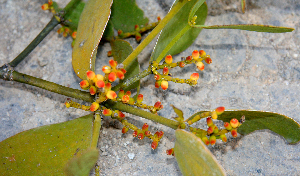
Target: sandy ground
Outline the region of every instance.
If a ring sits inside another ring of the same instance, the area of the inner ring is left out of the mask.
[[[295,0],[254,0],[248,1],[248,8],[245,14],[240,13],[239,2],[227,0],[208,1],[209,13],[206,24],[238,24],[255,23],[293,27],[295,31],[291,33],[279,34],[260,33],[235,30],[203,30],[193,45],[184,52],[175,57],[176,62],[180,57],[190,55],[194,49],[203,49],[212,56],[213,62],[200,75],[201,79],[196,87],[170,83],[168,91],[154,88],[154,81],[152,77],[143,79],[141,92],[145,95],[145,103],[152,104],[159,100],[165,107],[159,114],[169,118],[174,117],[175,113],[169,105],[173,104],[182,109],[186,118],[199,110],[208,109],[213,109],[219,106],[224,106],[228,109],[251,109],[277,112],[292,117],[295,121],[300,122],[300,88],[300,68],[299,64],[300,58],[299,48],[300,44],[300,2]],[[122,135],[121,130],[105,122],[101,133],[99,145],[101,155],[98,162],[101,170],[101,175],[181,175],[175,158],[165,155],[166,150],[173,147],[175,138],[173,130],[132,115],[127,114],[128,118],[140,128],[144,122],[149,123],[151,131],[162,130],[166,133],[157,150],[150,149],[151,140],[134,140],[130,134]],[[214,146],[209,148],[213,153],[229,175],[300,175],[300,144],[290,145],[281,137],[269,131],[259,131],[246,136],[234,139],[228,136],[229,142],[225,143],[219,142]],[[62,122],[79,117],[87,113],[80,110],[65,108],[64,104],[66,97],[23,84],[0,80],[0,141],[5,139],[19,132],[44,125]],[[36,0],[24,1],[0,0],[0,65],[10,62],[14,58],[27,46],[50,20],[51,14],[41,10],[40,6],[47,1]],[[56,33],[57,27],[15,70],[21,72],[67,86],[79,89],[79,80],[73,72],[71,64],[71,38],[66,39]],[[137,2],[151,22],[155,22],[157,16],[165,16],[172,3],[172,0],[138,0]],[[146,69],[148,65],[148,59],[156,41],[153,41],[138,58],[142,69]],[[190,66],[183,69],[171,71],[174,76],[187,79],[191,73],[195,71],[195,67]],[[98,58],[106,58],[106,52],[111,49],[107,42],[98,49]],[[102,62],[97,61],[96,72],[100,73]],[[127,39],[135,48],[138,44],[132,39]],[[59,4],[63,6],[67,3],[61,0]],[[197,125],[204,126],[204,122],[200,121]]]

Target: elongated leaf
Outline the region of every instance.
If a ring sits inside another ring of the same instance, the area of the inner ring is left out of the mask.
[[[95,165],[96,161],[97,163],[99,151],[95,148],[93,148],[86,151],[82,154],[76,156],[67,164],[66,169],[66,174],[69,176],[88,176],[91,170]]]
[[[131,46],[127,41],[119,39],[118,39],[111,41],[112,53],[112,54],[114,58],[118,63],[122,63],[133,50]],[[127,73],[126,71],[125,78],[122,80],[120,80],[120,84],[121,83],[125,81],[129,78],[135,75],[139,74],[139,64],[137,58],[126,68]],[[133,89],[138,88],[139,88],[140,84],[140,82],[139,80],[137,81],[125,89],[123,90],[126,91]]]
[[[197,25],[192,26],[194,27],[206,29],[236,29],[252,31],[261,32],[278,33],[291,32],[295,29],[293,28],[284,27],[274,26],[267,25],[249,24],[239,24],[235,25],[215,25],[211,26]]]
[[[218,119],[224,121],[224,122],[228,122],[233,118],[239,119],[244,115],[246,120],[238,129],[238,133],[243,134],[241,135],[246,135],[257,130],[268,129],[280,135],[286,139],[288,143],[293,144],[295,144],[300,141],[300,125],[292,119],[286,116],[279,114],[270,112],[256,111],[242,110],[228,111],[226,110],[225,112],[218,117]]]
[[[70,121],[58,124],[48,125],[22,132],[5,140],[0,143],[0,163],[1,161],[0,173],[4,175],[64,175],[64,167],[71,158],[78,153],[80,153],[90,147],[92,132],[92,115],[89,115]]]
[[[86,72],[89,70],[94,70],[95,64],[96,53],[98,45],[100,41],[110,15],[110,8],[113,0],[89,0],[86,4],[80,18],[77,33],[72,55],[72,62],[73,68],[77,76],[82,79],[86,79]]]
[[[199,175],[203,176],[210,175],[208,176],[215,175],[226,175],[224,169],[220,166],[215,158],[211,152],[207,148],[200,138],[199,138],[192,133],[182,130],[178,129],[175,133],[176,139],[174,150],[175,156],[182,174],[186,176],[191,175],[189,176]]]
[[[241,0],[241,4],[242,12],[245,13],[246,1],[247,0]]]
[[[189,13],[190,11],[197,1],[198,0],[191,0],[190,2],[186,3],[161,32],[154,50],[151,57],[151,60],[157,60],[157,59],[162,52],[163,52],[167,53],[162,56],[163,57],[164,57],[168,54],[174,55],[179,53],[183,51],[189,47],[195,40],[201,31],[202,30],[197,30],[194,28],[192,28],[188,30],[183,30],[188,24]],[[204,4],[203,4],[204,0],[201,0],[203,5],[200,8],[195,11],[198,18],[197,17],[196,23],[199,24],[204,24],[207,14],[207,7],[206,3]],[[175,43],[174,45],[167,49],[169,51],[164,51],[165,49],[171,42]],[[179,38],[177,37],[175,36],[179,36]]]
[[[80,2],[74,7],[75,8],[71,10],[70,13],[65,16],[65,19],[72,23],[72,25],[70,26],[72,30],[77,30],[78,25],[80,17],[85,5],[85,3],[81,1],[82,2]]]
[[[176,118],[175,119],[180,122],[182,122],[184,120],[183,113],[180,109],[177,108],[173,105],[171,105],[171,106],[176,114],[177,114],[178,117]]]
[[[136,5],[135,0],[114,0],[114,2],[112,6],[112,13],[111,18],[113,25],[116,30],[121,30],[124,32],[131,32],[135,30],[135,25],[144,25],[148,23],[148,18],[144,17],[144,14],[142,10]]]

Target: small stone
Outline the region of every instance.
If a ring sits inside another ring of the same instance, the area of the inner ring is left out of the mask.
[[[129,153],[128,155],[129,159],[132,159],[130,160],[134,159],[135,155],[134,153]]]

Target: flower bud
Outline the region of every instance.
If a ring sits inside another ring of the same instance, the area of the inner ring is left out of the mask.
[[[95,77],[96,76],[94,72],[92,71],[87,71],[86,75],[87,73],[87,77],[89,80],[93,80]]]
[[[44,4],[41,6],[42,10],[48,10],[49,8],[49,4]]]
[[[108,61],[110,62],[109,63],[112,68],[116,68],[117,65],[117,61],[115,61],[112,59]]]
[[[114,99],[118,96],[117,95],[114,91],[111,90],[107,92],[106,97],[109,99]]]
[[[168,75],[169,74],[169,70],[168,67],[164,67],[163,69],[163,73],[164,75]]]
[[[165,90],[168,88],[168,82],[164,80],[161,82],[161,87],[164,91]]]
[[[95,95],[97,90],[96,91],[96,87],[95,86],[91,86],[90,89],[90,93],[91,95]]]
[[[192,56],[194,60],[198,60],[199,58],[199,51],[195,50],[192,52]]]
[[[111,116],[112,114],[112,110],[108,109],[104,109],[102,112],[103,115],[107,116]]]
[[[214,145],[216,142],[216,136],[212,135],[214,136],[210,136],[209,140],[211,145]]]
[[[225,107],[219,107],[215,109],[215,110],[217,114],[217,115],[221,115],[225,110]]]
[[[124,90],[120,90],[118,94],[118,95],[120,98],[124,96],[125,95]]]
[[[89,82],[86,80],[82,80],[80,83],[80,87],[85,90],[86,89],[89,87]]]
[[[212,134],[214,130],[214,127],[216,126],[210,126],[209,128],[208,126],[207,133],[208,135]]]
[[[111,72],[111,67],[109,66],[103,66],[102,69],[103,72],[107,74]]]
[[[99,80],[95,83],[96,87],[100,88],[104,88],[105,86],[105,82],[101,80]]]
[[[138,137],[138,139],[142,140],[144,138],[144,134],[143,133],[139,133],[137,137]]]
[[[95,111],[99,108],[99,104],[97,102],[93,102],[90,108],[90,109],[93,113]]]
[[[205,66],[204,65],[202,62],[196,62],[196,64],[197,68],[201,71],[203,71]]]
[[[172,149],[166,150],[167,155],[174,155],[174,148],[170,148]]]
[[[125,77],[123,72],[119,70],[117,72],[116,70],[116,75],[119,79],[123,80],[121,79],[125,79],[123,78]]]
[[[171,55],[167,55],[165,59],[165,61],[167,64],[171,64],[173,60],[172,56]]]
[[[233,128],[237,128],[239,125],[239,121],[237,119],[233,118],[232,120],[231,118],[230,124],[232,127]]]
[[[232,128],[233,127],[229,124],[231,123],[226,122],[225,121],[224,126],[229,132]]]
[[[212,119],[217,119],[218,117],[216,111],[212,111],[214,112],[211,112],[211,115]]]
[[[108,76],[108,80],[111,82],[114,82],[115,81],[117,77],[116,78],[116,73],[114,72],[110,72]]]
[[[143,94],[139,94],[137,97],[137,102],[140,103],[143,101]]]
[[[191,73],[190,79],[196,81],[199,79],[199,74],[197,73],[193,73],[192,75]]]
[[[183,62],[179,62],[179,67],[183,68],[185,65],[185,63]]]
[[[122,102],[124,103],[128,103],[130,98],[128,95],[124,95],[123,97],[122,95]]]
[[[154,104],[154,108],[158,109],[160,107],[161,103],[162,102],[158,101]]]
[[[199,54],[201,58],[202,58],[206,56],[206,52],[203,50],[199,50]]]
[[[158,140],[157,142],[156,140],[152,142],[151,147],[154,151],[156,149],[158,145]]]
[[[209,140],[206,136],[202,138],[201,139],[205,145],[209,145],[210,144]]]
[[[125,126],[122,128],[122,132],[124,135],[127,131],[128,133],[129,128]]]
[[[142,131],[148,131],[148,129],[149,125],[147,123],[143,123],[145,124],[142,126]]]
[[[237,130],[236,129],[232,129],[231,132],[232,135],[235,139],[237,136]]]
[[[213,120],[209,117],[206,119],[207,123],[207,124],[209,127],[214,125]]]
[[[220,139],[224,142],[227,142],[227,138],[225,134],[221,134],[223,135],[220,135]]]
[[[211,64],[212,63],[212,59],[210,57],[206,57],[205,60],[205,61],[207,64]]]

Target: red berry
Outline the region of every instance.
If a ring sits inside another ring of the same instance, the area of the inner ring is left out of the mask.
[[[154,104],[154,108],[158,109],[160,107],[161,103],[162,102],[158,101]]]
[[[165,61],[167,64],[171,64],[173,60],[172,56],[171,55],[167,55],[165,59]]]
[[[138,133],[137,129],[136,131],[133,132],[133,137],[137,137]]]
[[[143,133],[139,133],[138,135],[138,139],[142,140],[144,138],[144,134]]]
[[[192,56],[194,60],[198,60],[199,58],[199,51],[198,50],[194,50],[192,53]]]
[[[196,81],[199,79],[199,73],[193,73],[192,75],[191,73],[190,79]]]
[[[183,62],[179,62],[179,67],[183,68],[185,65],[185,63]]]
[[[90,108],[90,109],[93,113],[95,111],[99,108],[99,104],[95,102],[93,102]]]
[[[103,115],[107,116],[111,116],[112,115],[112,111],[109,109],[104,109],[102,112]]]
[[[95,78],[96,74],[92,71],[87,71],[87,77],[89,80],[93,80]]]
[[[116,78],[116,73],[114,72],[110,72],[108,76],[108,80],[111,82],[114,82],[115,81],[117,77]]]
[[[124,103],[128,103],[130,98],[128,95],[124,95],[122,98],[122,102]]]
[[[163,73],[164,75],[168,75],[169,74],[169,70],[168,67],[164,67],[163,69]]]
[[[122,128],[122,132],[124,135],[127,131],[128,133],[129,128],[125,126]]]
[[[174,155],[174,148],[172,148],[166,151],[167,155]]]
[[[231,118],[230,124],[232,127],[233,128],[237,128],[239,125],[239,121],[237,119],[233,118],[232,120]]]
[[[231,132],[232,135],[235,139],[237,136],[237,130],[236,129],[232,129]]]
[[[214,125],[213,122],[213,120],[209,117],[206,119],[207,123],[207,124],[209,127]]]
[[[87,89],[89,86],[89,82],[86,80],[82,80],[80,83],[80,87],[83,89]]]
[[[91,86],[90,89],[90,93],[91,95],[95,95],[96,93],[96,87],[95,86]]]
[[[168,82],[164,80],[161,82],[161,87],[164,91],[165,90],[168,88]]]
[[[217,115],[221,115],[225,110],[225,107],[219,107],[215,109],[215,110],[217,114]]]
[[[205,61],[207,64],[211,64],[212,63],[212,59],[210,57],[206,57],[205,60]]]
[[[114,99],[118,96],[117,95],[114,91],[111,90],[107,92],[106,97],[109,99]]]
[[[97,80],[95,84],[96,86],[96,87],[100,88],[104,88],[105,86],[105,82],[101,80]]]
[[[151,147],[154,151],[156,149],[158,145],[158,141],[153,141],[151,145]]]
[[[206,56],[206,52],[203,50],[199,50],[200,57],[202,57],[202,58]]]
[[[148,129],[149,125],[146,123],[145,123],[142,128],[143,131],[148,131]]]
[[[186,61],[191,61],[192,60],[192,56],[188,56],[187,58],[186,56]]]

